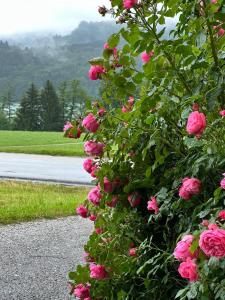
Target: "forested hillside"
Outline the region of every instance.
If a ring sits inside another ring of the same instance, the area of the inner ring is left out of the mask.
[[[11,39],[9,44],[7,41],[0,41],[0,61],[1,65],[0,72],[0,93],[2,93],[10,87],[16,101],[20,101],[22,95],[32,82],[41,87],[46,80],[51,80],[56,87],[59,84],[63,81],[74,79],[79,79],[89,95],[97,95],[98,91],[98,85],[90,83],[87,78],[88,67],[87,59],[101,54],[103,44],[111,33],[118,31],[118,27],[110,22],[81,22],[79,26],[71,34],[64,36],[54,35],[56,36],[49,35],[49,37],[43,36],[39,36],[35,39],[28,35],[20,39]]]

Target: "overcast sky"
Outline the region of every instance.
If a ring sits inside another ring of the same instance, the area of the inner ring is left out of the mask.
[[[85,20],[89,21],[100,20],[105,20],[99,14],[97,10],[98,6],[104,4],[109,7],[109,0],[0,0],[0,34],[11,34],[47,30],[61,33],[69,31],[77,26],[80,21]]]

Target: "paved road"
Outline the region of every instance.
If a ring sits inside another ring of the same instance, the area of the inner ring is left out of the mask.
[[[67,275],[68,271],[72,271],[77,264],[82,263],[83,247],[92,229],[92,225],[86,220],[81,219],[77,217],[69,217],[69,218],[47,221],[46,220],[21,224],[0,227],[0,300],[66,300],[70,299],[67,289]]]
[[[82,166],[83,158],[73,157],[64,157],[52,156],[38,155],[22,154],[4,153],[0,153],[0,178],[25,179],[54,182],[64,183],[71,184],[90,184],[91,178],[89,174],[85,171],[84,171]]]

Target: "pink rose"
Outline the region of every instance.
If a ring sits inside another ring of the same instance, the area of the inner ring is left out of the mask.
[[[89,216],[89,220],[94,222],[95,220],[96,222],[97,216],[92,214]]]
[[[84,218],[87,218],[88,213],[88,209],[82,205],[80,206],[76,209],[77,214]]]
[[[138,3],[138,0],[123,0],[123,5],[125,9],[130,9]]]
[[[133,248],[129,249],[129,255],[133,257],[137,256],[137,248]]]
[[[191,113],[188,118],[186,129],[189,134],[192,134],[196,136],[196,137],[200,137],[205,129],[206,127],[206,118],[204,114],[202,113],[197,112],[199,111],[195,111]]]
[[[138,192],[134,192],[132,193],[128,196],[128,200],[131,206],[132,207],[136,207],[140,204],[141,200],[141,197],[139,193]]]
[[[85,159],[83,163],[83,168],[89,173],[93,172],[92,171],[93,164],[93,160],[91,159]]]
[[[201,185],[201,181],[199,179],[195,178],[187,178],[189,177],[182,179],[182,185],[179,190],[179,196],[184,199],[187,200],[189,200],[190,199],[192,195],[196,195],[200,193]]]
[[[203,220],[201,224],[203,226],[208,227],[209,224],[208,220]]]
[[[192,235],[185,235],[182,239],[182,240],[178,242],[174,251],[173,254],[176,259],[180,261],[184,261],[188,258],[196,258],[198,254],[198,251],[194,251],[196,252],[193,254],[190,252],[190,248],[194,239],[194,236]]]
[[[147,208],[149,211],[153,210],[155,214],[158,214],[159,210],[157,202],[156,197],[151,197],[151,200],[148,201],[148,205]]]
[[[112,193],[112,192],[114,188],[113,189],[113,184],[109,181],[107,177],[104,177],[104,184],[103,182],[104,188],[104,192],[107,193]]]
[[[225,30],[223,28],[219,28],[218,33],[217,31],[218,36],[223,36],[225,32]]]
[[[217,224],[209,224],[208,227],[209,230],[213,230],[218,229],[218,228]]]
[[[199,104],[197,103],[193,103],[192,108],[193,111],[198,111],[199,109]]]
[[[214,256],[218,258],[221,258],[225,256],[225,230],[221,229],[216,229],[214,230],[206,230],[202,232],[200,236],[199,245],[203,252],[208,256]]]
[[[86,128],[89,132],[94,133],[98,130],[100,124],[98,122],[95,117],[91,112],[87,117],[85,117],[82,123],[82,126]]]
[[[221,180],[220,185],[223,190],[224,188],[225,190],[225,177]],[[225,172],[223,175],[225,176]]]
[[[191,259],[187,259],[187,261],[181,263],[178,269],[178,271],[182,278],[190,279],[188,280],[190,281],[197,281],[198,279],[197,267],[196,263],[192,260]]]
[[[92,141],[87,141],[86,143],[85,141],[84,148],[85,152],[89,155],[97,156],[101,156],[103,154],[103,150],[105,146],[103,143],[96,142]]]
[[[94,279],[101,280],[103,280],[107,278],[108,276],[108,274],[105,268],[106,267],[102,265],[90,264],[89,269],[90,267],[90,277]]]
[[[99,228],[95,228],[96,235],[97,234],[101,234],[105,231],[103,229],[98,227]]]
[[[71,122],[67,122],[64,126],[63,130],[64,132],[68,130],[69,129],[73,128],[73,124],[72,126]]]
[[[96,165],[92,166],[92,167],[90,175],[95,178],[97,177],[96,173],[100,170],[99,166]]]
[[[217,4],[218,0],[211,0],[212,5],[213,4]]]
[[[100,108],[98,111],[98,115],[101,117],[106,113],[106,109],[104,108]]]
[[[105,73],[105,69],[102,66],[98,65],[93,65],[90,67],[89,74],[89,78],[92,80],[96,80],[100,79],[100,74],[101,74]]]
[[[218,215],[218,216],[221,220],[225,220],[225,210],[221,210]]]
[[[218,113],[223,117],[225,116],[225,110],[222,110]]]
[[[148,63],[150,59],[150,58],[154,56],[154,51],[150,51],[148,54],[146,51],[141,54],[141,58],[143,63]]]
[[[79,284],[75,287],[74,291],[74,295],[79,298],[82,299],[84,299],[90,296],[90,285]]]
[[[98,206],[100,203],[100,201],[102,197],[100,190],[98,186],[97,186],[92,189],[91,190],[88,195],[88,200],[91,202],[96,206]]]
[[[106,201],[106,205],[112,208],[114,208],[118,202],[118,196],[114,196],[111,201],[107,202]]]

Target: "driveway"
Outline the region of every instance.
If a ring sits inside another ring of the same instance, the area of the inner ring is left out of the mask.
[[[76,217],[69,217],[56,220],[47,220],[0,227],[0,299],[3,300],[66,300],[70,299],[67,288],[67,272],[74,271],[76,266],[82,262],[83,250],[83,246],[92,230],[92,225],[89,221]]]
[[[46,181],[67,184],[90,184],[92,179],[88,173],[84,170],[82,165],[84,158],[74,157],[66,157],[50,156],[40,155],[22,154],[4,153],[0,153],[0,178],[19,179],[29,180]]]

